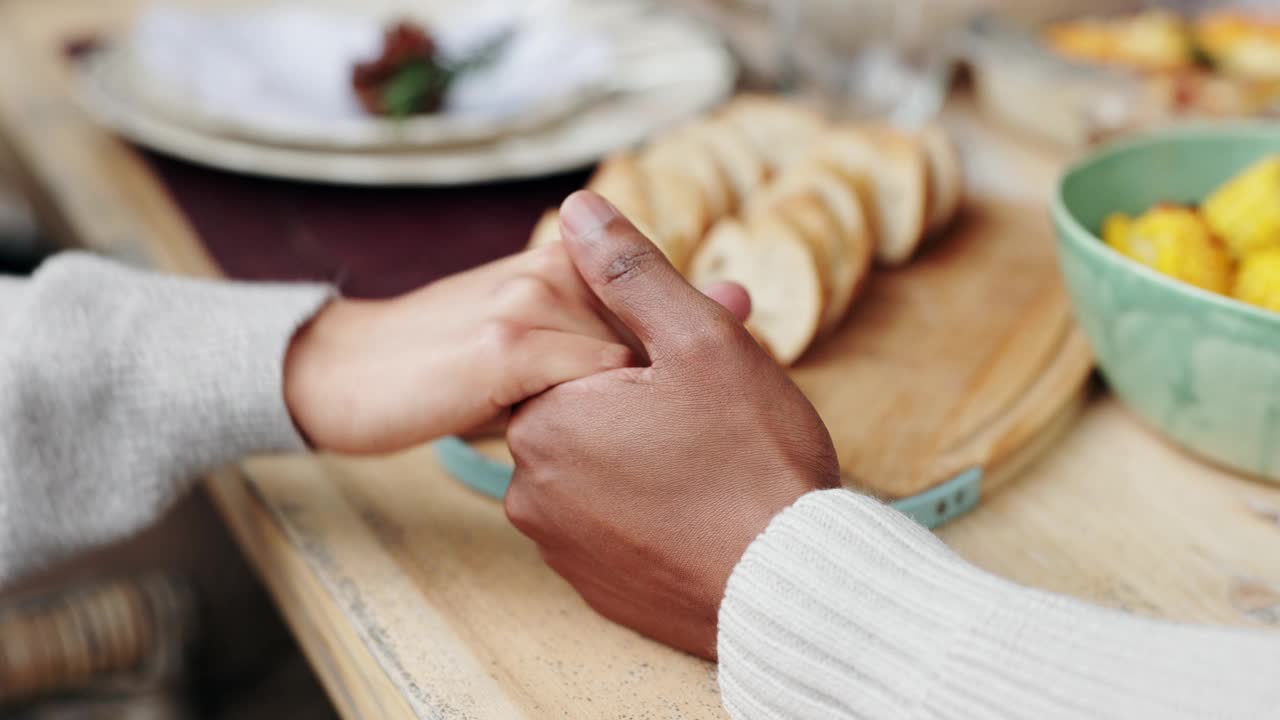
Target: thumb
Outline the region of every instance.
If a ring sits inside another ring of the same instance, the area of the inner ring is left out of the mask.
[[[579,191],[570,196],[561,206],[562,235],[578,272],[603,304],[637,337],[651,357],[656,356],[664,342],[711,322],[722,322],[727,311],[688,284],[657,247],[641,233],[608,201],[592,191]]]

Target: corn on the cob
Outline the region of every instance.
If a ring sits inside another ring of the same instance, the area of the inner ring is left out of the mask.
[[[1244,302],[1280,312],[1280,248],[1269,248],[1254,252],[1244,258],[1240,265],[1233,289],[1233,296]]]
[[[1128,255],[1129,251],[1128,239],[1133,220],[1127,214],[1117,212],[1108,216],[1104,222],[1102,233],[1102,238],[1106,244],[1123,254]]]
[[[1214,292],[1225,293],[1229,290],[1230,272],[1230,260],[1225,251],[1214,239],[1203,221],[1192,208],[1165,204],[1156,206],[1132,220],[1120,214],[1109,217],[1104,228],[1104,236],[1107,243],[1123,254],[1166,275]]]
[[[1250,167],[1222,185],[1202,203],[1201,212],[1212,232],[1225,243],[1230,252],[1238,259],[1264,248],[1280,247],[1280,154],[1266,158]]]

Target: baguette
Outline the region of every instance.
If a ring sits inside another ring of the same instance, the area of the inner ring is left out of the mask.
[[[687,126],[657,141],[643,153],[642,163],[648,171],[658,170],[686,175],[695,182],[701,192],[711,220],[718,219],[732,212],[736,203],[734,190],[698,126]]]
[[[929,125],[917,137],[926,155],[929,171],[929,203],[927,233],[935,234],[945,228],[957,213],[963,193],[963,171],[957,149],[951,137],[940,125]]]
[[[728,104],[721,115],[722,120],[739,129],[763,159],[769,172],[777,172],[794,160],[802,157],[814,139],[828,125],[822,115],[812,108],[770,96],[748,94],[740,96]]]
[[[776,214],[778,218],[790,225],[810,247],[817,267],[822,291],[822,311],[819,321],[819,333],[828,313],[847,291],[845,278],[847,273],[843,257],[843,246],[839,224],[825,202],[814,189],[807,189],[803,191],[784,195],[763,212]]]
[[[641,174],[644,190],[653,211],[654,228],[645,234],[661,249],[677,270],[684,272],[690,259],[713,220],[704,196],[698,184],[687,175],[661,166],[645,166]]]
[[[843,128],[826,134],[817,149],[819,159],[829,161],[854,182],[864,201],[876,241],[878,262],[890,266],[900,265],[911,259],[924,237],[928,194],[927,181],[927,163],[923,150],[910,139],[890,131],[875,131],[862,128]]]
[[[822,313],[822,290],[820,276],[812,247],[792,226],[775,213],[761,213],[747,226],[732,218],[725,218],[713,228],[690,264],[690,280],[701,287],[713,281],[730,280],[744,285],[752,299],[752,313],[746,327],[780,364],[789,365],[795,362],[810,345],[816,334]]]
[[[830,293],[819,330],[820,335],[828,334],[841,324],[869,275],[874,255],[874,244],[860,198],[853,184],[838,172],[822,164],[815,163],[792,166],[760,195],[757,204],[776,203],[789,196],[811,193],[821,200],[824,207],[834,221],[834,227],[826,230],[837,245],[830,253],[831,263],[829,273]],[[814,232],[816,224],[811,218],[808,222],[808,232]]]
[[[646,234],[651,234],[654,226],[654,212],[644,185],[644,180],[640,164],[634,155],[625,152],[610,156],[601,163],[586,186],[608,200],[639,229]]]
[[[735,200],[735,206],[740,207],[764,184],[768,176],[768,169],[762,157],[753,147],[746,135],[735,126],[717,118],[703,125],[702,135],[733,189]]]

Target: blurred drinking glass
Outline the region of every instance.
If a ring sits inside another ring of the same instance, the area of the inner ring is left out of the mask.
[[[960,0],[768,0],[771,25],[779,54],[784,90],[814,100],[835,116],[852,119],[886,121],[905,126],[918,125],[933,117],[943,105],[955,55],[952,31],[963,17],[966,3]]]

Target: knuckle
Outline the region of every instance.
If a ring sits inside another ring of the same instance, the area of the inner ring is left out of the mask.
[[[517,276],[505,282],[499,292],[499,311],[508,315],[522,316],[530,311],[548,307],[557,301],[557,293],[551,282],[538,275],[527,274]]]
[[[503,499],[504,512],[512,526],[526,536],[531,536],[538,532],[539,525],[539,519],[536,507],[527,494],[519,488],[523,487],[514,482]]]
[[[501,354],[510,352],[516,348],[527,333],[529,328],[525,324],[509,318],[501,317],[489,320],[483,323],[478,332],[478,339],[481,344],[488,352]],[[504,354],[497,357],[505,357]]]
[[[549,468],[544,467],[542,472],[536,472],[530,473],[524,478],[524,482],[527,488],[532,492],[541,496],[547,495],[557,485],[554,481],[555,471],[548,471]]]
[[[658,249],[649,242],[631,244],[615,252],[607,259],[601,272],[603,281],[607,284],[627,281],[641,276],[648,272],[658,263],[663,262]]]
[[[523,412],[516,412],[508,425],[506,436],[508,446],[516,460],[518,469],[521,459],[533,457],[540,444],[540,436],[539,424],[528,419]]]
[[[699,333],[682,333],[669,337],[666,341],[667,352],[679,358],[690,359],[704,352],[706,344]]]
[[[532,397],[544,391],[548,388],[549,383],[543,375],[524,373],[520,373],[515,369],[508,373],[515,379],[512,388],[516,396],[516,402],[523,399]]]
[[[713,322],[700,327],[681,333],[670,340],[671,346],[675,348],[678,354],[685,357],[693,357],[714,356],[725,352],[735,341],[733,334],[730,329],[725,328],[723,323]]]

